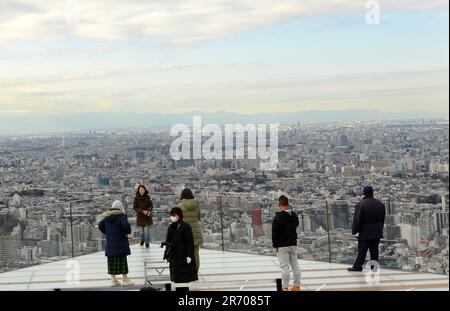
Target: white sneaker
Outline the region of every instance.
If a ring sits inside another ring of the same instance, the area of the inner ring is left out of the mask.
[[[123,286],[133,286],[136,284],[134,283],[129,279],[124,279],[123,282]]]
[[[115,287],[120,287],[121,285],[121,283],[116,279],[114,280],[112,280],[112,285],[110,286]]]

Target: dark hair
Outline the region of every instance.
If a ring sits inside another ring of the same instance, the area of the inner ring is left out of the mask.
[[[287,197],[283,195],[282,194],[279,198],[279,205],[284,206],[289,206],[289,202]]]
[[[187,199],[194,199],[194,197],[193,193],[190,188],[186,188],[184,189],[183,189],[180,196],[180,200]]]
[[[147,196],[148,195],[148,191],[144,185],[139,185],[136,192],[136,196],[140,196],[139,190],[141,189],[139,188],[144,188],[145,192],[143,196]]]
[[[373,197],[374,193],[374,190],[372,186],[366,186],[365,188],[364,186],[363,192],[366,197]]]
[[[179,216],[180,220],[183,219],[183,213],[182,209],[178,207],[173,207],[175,208],[172,208],[170,212],[170,216]]]

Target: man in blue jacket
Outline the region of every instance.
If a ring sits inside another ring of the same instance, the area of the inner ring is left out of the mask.
[[[372,261],[379,261],[379,246],[380,240],[383,236],[383,232],[385,219],[385,207],[382,202],[374,198],[374,189],[370,186],[366,186],[363,190],[364,194],[364,198],[356,205],[355,210],[352,229],[352,234],[354,235],[358,234],[358,254],[353,267],[347,269],[352,272],[358,271],[359,272],[363,270],[363,266],[366,258],[367,251],[370,250],[370,256]]]

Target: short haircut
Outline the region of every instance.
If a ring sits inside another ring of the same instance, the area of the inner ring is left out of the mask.
[[[364,187],[363,191],[364,195],[369,196],[373,196],[374,194],[374,190],[372,186],[367,186],[365,187]]]
[[[289,206],[289,202],[287,197],[283,195],[282,194],[279,198],[279,205],[284,206]]]
[[[186,188],[184,189],[183,189],[180,196],[180,200],[187,199],[194,199],[194,197],[193,193],[190,188]]]
[[[178,207],[173,207],[175,208],[172,208],[170,212],[170,216],[179,216],[180,219],[183,219],[183,213],[182,209]]]

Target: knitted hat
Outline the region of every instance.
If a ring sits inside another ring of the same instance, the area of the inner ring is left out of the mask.
[[[111,209],[120,210],[124,211],[124,208],[122,202],[119,200],[117,200],[113,202]]]

